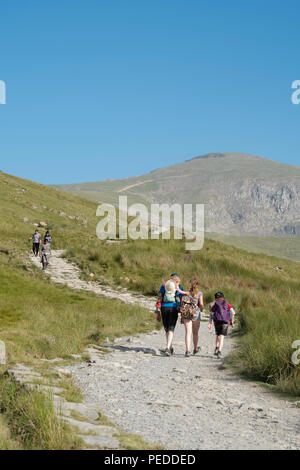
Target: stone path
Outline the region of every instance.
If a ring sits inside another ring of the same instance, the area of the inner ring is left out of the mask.
[[[13,368],[9,369],[9,373],[17,382],[21,383],[30,389],[37,389],[46,394],[52,399],[58,418],[63,420],[75,429],[79,438],[82,440],[86,448],[113,449],[117,449],[121,446],[118,437],[119,431],[114,425],[104,425],[99,423],[99,415],[100,409],[98,405],[94,403],[78,403],[68,401],[60,395],[66,390],[64,388],[55,386],[55,381],[44,377],[42,373],[38,372],[32,367],[26,366],[22,364],[16,364]],[[46,361],[54,367],[46,371],[56,373],[59,377],[65,379],[71,376],[67,367],[54,366],[62,360],[58,359],[50,361]]]
[[[149,443],[159,443],[166,449],[300,449],[300,411],[295,404],[278,398],[257,384],[240,379],[222,366],[222,362],[213,356],[214,334],[207,329],[207,323],[202,321],[200,331],[201,352],[194,357],[184,358],[184,333],[182,325],[177,326],[174,344],[175,354],[171,357],[165,357],[160,354],[160,348],[164,347],[164,336],[163,331],[116,340],[113,344],[105,345],[111,352],[107,355],[95,347],[89,348],[90,362],[67,367],[84,396],[83,410],[86,406],[85,415],[91,418],[96,409],[100,409],[108,417],[110,421],[127,432],[139,434]],[[71,288],[88,290],[130,303],[138,302],[152,310],[154,300],[130,293],[123,289],[118,290],[79,280],[79,271],[77,267],[58,257],[62,252],[53,252],[52,263],[48,271],[54,282],[65,283]],[[225,341],[225,355],[235,347],[231,335]],[[33,257],[33,262],[39,265],[38,260]],[[89,436],[91,446],[94,436]]]
[[[255,383],[242,380],[223,368],[221,362],[212,356],[213,334],[208,332],[206,324],[202,323],[200,331],[200,343],[202,347],[200,354],[190,358],[184,358],[183,328],[178,327],[174,344],[175,353],[174,357],[163,357],[156,352],[164,343],[163,332],[153,333],[119,341],[110,346],[111,354],[100,357],[95,353],[90,368],[83,364],[72,368],[72,372],[87,402],[98,404],[109,419],[127,432],[139,433],[147,442],[160,442],[165,448],[174,449],[300,449],[300,410],[290,403],[277,398]],[[232,340],[228,338],[226,345],[226,353],[232,348]]]
[[[156,300],[157,299],[144,297],[143,295],[133,293],[128,291],[124,288],[116,288],[114,289],[108,286],[100,285],[97,283],[92,281],[88,282],[80,279],[80,269],[73,263],[69,263],[63,258],[61,256],[64,250],[52,250],[52,254],[48,268],[47,268],[46,273],[50,275],[52,281],[56,283],[63,284],[73,289],[91,291],[97,294],[120,300],[129,304],[134,304],[138,303],[146,308],[153,310],[153,306]],[[41,268],[40,258],[33,255],[30,256],[32,262],[39,268]]]

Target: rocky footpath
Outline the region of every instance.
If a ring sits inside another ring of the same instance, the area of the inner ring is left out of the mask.
[[[93,361],[89,366],[82,364],[71,368],[72,373],[85,398],[86,403],[97,403],[109,419],[127,432],[137,433],[149,442],[159,442],[167,449],[300,449],[300,431],[299,410],[294,404],[279,399],[255,383],[242,380],[224,368],[221,361],[213,357],[214,334],[208,331],[205,321],[200,327],[200,337],[201,351],[193,357],[185,358],[184,331],[180,324],[177,329],[174,345],[175,354],[171,357],[162,356],[159,349],[164,346],[164,336],[162,331],[119,340],[108,347],[111,353],[104,356],[92,355]],[[224,350],[226,355],[234,346],[232,338],[228,336]]]
[[[80,269],[73,263],[69,263],[63,258],[61,256],[64,250],[52,250],[52,254],[50,258],[50,262],[46,273],[50,276],[52,281],[59,284],[63,284],[72,289],[84,290],[93,292],[99,295],[103,295],[107,297],[117,299],[129,304],[138,303],[144,307],[153,310],[153,306],[155,305],[155,299],[130,292],[124,288],[118,287],[119,288],[114,288],[91,281],[88,282],[80,279]],[[41,268],[40,258],[33,255],[30,256],[32,262],[39,268]]]
[[[99,421],[100,411],[98,404],[92,403],[81,403],[69,401],[61,395],[65,392],[65,388],[55,385],[61,379],[66,380],[71,377],[70,372],[66,366],[58,366],[62,359],[57,358],[49,361],[45,360],[49,366],[46,377],[42,372],[38,372],[36,366],[29,367],[22,364],[17,364],[12,368],[8,372],[15,380],[30,389],[36,389],[46,394],[53,402],[58,418],[64,421],[74,429],[86,448],[111,449],[117,449],[121,446],[118,437],[118,429],[112,425],[101,424]],[[58,378],[49,380],[49,372]]]
[[[62,418],[81,429],[89,432],[89,436],[81,434],[88,446],[118,448],[116,434],[105,426],[101,429],[97,423],[96,414],[101,410],[112,423],[126,432],[138,434],[151,443],[159,443],[167,449],[300,449],[300,414],[296,404],[278,398],[258,384],[241,379],[225,368],[221,361],[213,357],[214,333],[207,329],[207,323],[202,321],[200,331],[201,352],[194,356],[185,359],[184,330],[181,324],[177,326],[174,345],[175,354],[171,357],[165,357],[160,350],[164,345],[164,331],[117,339],[113,344],[105,344],[105,353],[101,347],[91,346],[85,351],[91,359],[87,362],[79,362],[61,369],[60,373],[70,374],[83,394],[84,402],[80,404],[66,404],[59,396],[59,390],[54,390],[55,404]],[[130,303],[138,302],[152,310],[154,300],[122,290],[115,289],[80,280],[78,267],[59,257],[62,253],[54,250],[48,272],[54,282],[65,283],[71,288],[88,290]],[[230,334],[225,341],[225,356],[235,347],[233,339]],[[36,375],[24,369],[20,375],[32,381]],[[76,421],[72,415],[72,408],[86,418]],[[32,257],[32,261],[39,267],[39,259]]]

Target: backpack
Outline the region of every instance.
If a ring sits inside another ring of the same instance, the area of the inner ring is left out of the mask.
[[[186,295],[182,297],[180,309],[181,319],[191,320],[197,316],[199,312],[198,301],[198,295],[196,299],[195,297]]]
[[[175,284],[173,280],[170,280],[165,283],[165,293],[163,297],[163,302],[166,303],[176,303],[176,289],[172,290],[173,284],[175,288]]]
[[[230,312],[226,301],[224,300],[216,300],[216,301],[213,308],[213,320],[216,322],[230,323]]]
[[[163,302],[166,303],[176,303],[175,294],[176,293],[167,293],[166,291],[163,298]]]

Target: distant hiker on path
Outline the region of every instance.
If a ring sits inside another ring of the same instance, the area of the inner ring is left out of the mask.
[[[180,279],[177,273],[173,273],[168,281],[162,285],[159,291],[158,297],[158,301],[156,305],[157,311],[157,320],[160,321],[160,314],[159,310],[161,310],[161,315],[166,335],[166,348],[163,353],[167,356],[171,356],[174,352],[174,349],[172,345],[174,334],[174,332],[178,318],[178,314],[180,302],[180,296],[185,294],[181,285],[180,284]]]
[[[229,324],[233,326],[234,324],[234,320],[235,312],[233,308],[230,304],[226,302],[223,292],[217,292],[215,295],[215,301],[211,308],[209,321],[208,328],[211,329],[213,320],[215,328],[216,334],[216,346],[214,354],[219,358],[221,357],[221,353],[223,348],[224,341],[224,337],[228,335],[228,328]]]
[[[42,245],[41,252],[41,262],[43,266],[43,271],[45,271],[49,263],[50,251],[50,246],[47,239],[45,241],[44,239],[44,244]]]
[[[44,243],[46,239],[47,240],[49,245],[50,255],[51,253],[51,247],[52,237],[49,232],[48,230],[47,230],[44,237]]]
[[[41,236],[37,229],[36,229],[34,233],[31,238],[33,242],[33,252],[35,256],[38,256],[39,252]]]
[[[188,295],[182,297],[181,302],[180,310],[181,316],[181,321],[185,327],[185,342],[186,348],[185,357],[191,356],[191,338],[193,335],[193,340],[194,348],[193,353],[194,355],[198,353],[200,349],[198,345],[198,339],[200,324],[201,317],[201,313],[204,307],[203,300],[203,294],[199,290],[199,285],[197,279],[192,279],[190,282]]]

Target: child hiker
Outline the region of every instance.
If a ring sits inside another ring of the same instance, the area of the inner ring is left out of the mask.
[[[41,262],[43,267],[43,271],[45,271],[49,263],[50,250],[50,246],[47,239],[45,239],[41,249]]]
[[[232,306],[226,302],[223,292],[217,292],[215,295],[215,301],[211,308],[210,313],[210,317],[208,327],[210,330],[212,327],[212,320],[214,323],[216,334],[216,346],[214,354],[220,359],[224,342],[224,338],[228,333],[228,328],[229,324],[233,326],[234,324],[234,320],[235,312]]]

